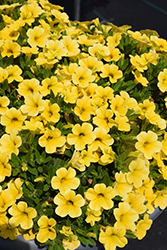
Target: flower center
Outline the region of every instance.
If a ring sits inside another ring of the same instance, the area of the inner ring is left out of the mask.
[[[73,205],[73,201],[70,200],[66,203],[69,205]]]
[[[101,192],[100,194],[99,192],[98,197],[104,197],[104,196]]]
[[[84,133],[80,133],[79,136],[79,137],[83,137],[84,135]]]
[[[147,141],[145,142],[144,142],[143,146],[144,148],[148,146],[149,142]]]

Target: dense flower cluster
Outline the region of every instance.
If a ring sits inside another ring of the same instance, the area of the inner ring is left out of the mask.
[[[49,249],[57,249],[74,250],[82,243],[86,245],[96,245],[94,238],[104,244],[105,250],[114,250],[118,247],[124,247],[128,242],[128,238],[135,238],[142,239],[152,224],[148,214],[152,213],[157,206],[163,209],[167,206],[167,135],[166,129],[167,107],[167,41],[159,37],[157,33],[149,30],[138,32],[131,31],[129,26],[117,27],[110,23],[101,26],[98,19],[88,22],[70,21],[68,16],[60,6],[50,4],[47,0],[7,0],[0,4],[0,236],[14,240],[19,235],[23,235],[26,240],[36,239],[42,246],[49,244]]]

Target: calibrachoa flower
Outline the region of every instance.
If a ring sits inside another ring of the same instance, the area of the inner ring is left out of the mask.
[[[155,208],[159,207],[164,210],[167,205],[167,135],[166,131],[167,109],[167,40],[158,37],[155,31],[131,31],[128,25],[117,27],[111,23],[101,24],[98,18],[88,22],[71,21],[61,6],[51,4],[48,0],[9,0],[10,4],[0,4],[0,11],[0,169],[0,236],[4,238],[16,239],[17,235],[23,235],[25,240],[37,240],[40,246],[45,246],[49,244],[48,248],[53,250],[57,249],[74,250],[81,244],[94,246],[97,238],[103,244],[106,250],[114,250],[118,247],[124,247],[127,243],[130,236],[135,238],[142,239],[151,225],[148,215],[154,212]]]
[[[81,207],[85,204],[85,201],[83,197],[79,194],[77,194],[76,196],[75,191],[71,190],[67,190],[67,191],[63,193],[64,194],[59,193],[55,196],[54,201],[55,204],[58,205],[55,210],[55,213],[60,216],[63,217],[67,216],[68,215],[73,218],[79,217],[82,213]]]
[[[10,225],[14,225],[16,226],[20,225],[22,228],[26,230],[32,228],[33,224],[33,218],[35,218],[37,214],[36,210],[35,209],[31,207],[27,207],[27,203],[25,202],[20,201],[18,204],[15,204],[10,207],[8,211],[9,211],[10,215],[12,215],[12,216],[9,221]]]
[[[90,209],[94,210],[96,211],[101,209],[102,208],[107,210],[112,208],[113,207],[113,203],[112,198],[116,197],[115,196],[115,191],[111,188],[113,187],[106,187],[106,185],[102,183],[101,184],[97,184],[94,186],[94,190],[93,188],[89,188],[85,194],[86,199],[89,201],[89,205]]]
[[[41,216],[37,223],[38,223],[39,229],[38,233],[37,234],[37,240],[42,243],[46,242],[49,239],[54,240],[56,236],[56,232],[54,228],[52,228],[56,225],[56,221],[52,218],[49,219],[47,216],[43,215],[44,216]]]

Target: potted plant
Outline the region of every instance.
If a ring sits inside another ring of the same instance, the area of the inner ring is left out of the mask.
[[[117,247],[124,247],[128,242],[128,238],[143,238],[153,222],[149,217],[157,207],[164,209],[167,205],[167,136],[166,132],[167,104],[166,92],[167,88],[167,40],[158,37],[157,32],[148,30],[137,32],[130,31],[130,26],[117,27],[111,23],[102,26],[97,19],[87,22],[70,21],[67,14],[63,11],[63,7],[51,4],[46,0],[7,0],[1,1],[0,12],[0,237],[15,240],[18,235],[23,235],[25,240],[35,240],[42,247],[49,246],[49,250],[77,249],[81,244],[95,246],[97,240],[104,245],[105,250],[113,250]]]

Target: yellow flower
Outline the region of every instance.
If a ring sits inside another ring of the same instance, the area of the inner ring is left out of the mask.
[[[120,202],[119,204],[119,208],[115,208],[113,212],[116,219],[115,227],[119,228],[129,229],[133,231],[136,229],[135,221],[137,221],[139,216],[138,217],[138,213],[133,209],[131,207],[127,202]]]
[[[54,199],[54,203],[59,206],[55,209],[55,213],[60,216],[63,217],[67,216],[68,215],[73,218],[79,217],[82,213],[81,207],[85,204],[85,200],[83,198],[80,194],[75,195],[75,192],[72,190],[67,190],[66,192],[62,194],[60,193],[57,194]]]
[[[91,162],[97,162],[97,160],[95,156],[92,152],[91,150],[85,151],[87,150],[82,150],[79,158],[78,161],[81,165],[83,164],[87,166],[88,167],[90,166]]]
[[[97,99],[98,98],[102,99],[103,103],[106,104],[108,100],[112,100],[114,96],[113,93],[114,92],[112,88],[111,87],[107,87],[103,88],[102,86],[98,86],[95,91],[96,93],[93,97],[93,99]],[[108,107],[108,104],[107,105]]]
[[[65,250],[70,250],[68,249],[73,250],[74,250],[78,248],[80,245],[80,241],[79,241],[77,236],[75,235],[69,235],[67,238],[62,240],[63,246]]]
[[[61,136],[61,131],[57,128],[56,127],[53,131],[49,129],[48,130],[47,128],[45,132],[44,135],[39,138],[39,144],[41,147],[45,147],[45,151],[50,154],[53,153],[55,153],[57,147],[62,147],[65,143],[66,140],[64,136]]]
[[[117,47],[116,49],[113,45],[108,45],[108,49],[109,47],[110,54],[103,59],[108,62],[114,61],[117,61],[121,58],[120,51]]]
[[[142,194],[132,193],[132,192],[128,194],[128,198],[125,200],[124,201],[128,203],[129,205],[130,203],[131,208],[135,210],[137,210],[135,211],[139,214],[142,214],[146,212],[147,208],[144,204],[145,202],[145,198]]]
[[[96,211],[101,209],[102,208],[106,210],[110,209],[112,208],[114,203],[113,204],[112,198],[116,197],[115,196],[115,192],[113,188],[109,186],[110,187],[105,187],[107,186],[103,183],[99,183],[101,184],[97,184],[94,186],[94,190],[93,188],[89,188],[85,193],[85,196],[86,198],[89,202],[89,206],[91,210],[95,210]]]
[[[146,71],[148,67],[147,66],[147,62],[145,58],[146,57],[144,57],[137,55],[134,56],[130,55],[130,61],[131,63],[134,67],[136,69],[140,72],[144,72],[145,69]]]
[[[8,83],[10,83],[14,81],[14,80],[18,82],[22,81],[24,79],[21,77],[22,71],[18,65],[14,65],[13,67],[13,65],[9,65],[6,69],[8,73],[8,75],[7,80],[8,78]]]
[[[52,90],[55,96],[60,92],[63,90],[63,85],[60,81],[59,83],[56,76],[52,76],[51,78],[46,78],[43,80],[42,81],[42,85],[40,89],[40,94],[41,92],[42,96],[46,96],[46,95],[50,94],[50,90]]]
[[[63,225],[62,230],[59,231],[60,233],[65,235],[66,236],[74,235],[73,234],[72,230],[71,232],[71,227],[69,226],[64,226]]]
[[[114,139],[109,135],[111,134],[107,134],[105,129],[101,127],[97,128],[95,128],[94,133],[96,137],[95,137],[94,141],[90,144],[89,149],[93,151],[95,151],[99,149],[100,148],[101,150],[105,150],[106,149],[114,143]]]
[[[9,133],[14,129],[19,131],[20,130],[21,130],[23,122],[26,118],[26,116],[22,114],[20,110],[18,110],[13,107],[10,109],[9,109],[2,115],[1,120],[1,124],[6,127],[5,130],[8,134]]]
[[[100,43],[96,43],[91,47],[89,47],[88,51],[91,56],[99,58],[97,59],[100,60],[104,58],[110,54],[110,51],[108,47],[103,45]]]
[[[51,60],[56,59],[56,61],[60,60],[63,56],[66,56],[67,52],[67,51],[63,43],[62,42],[62,41],[57,40],[55,41],[51,40],[47,43],[47,47],[45,51],[44,50],[45,55],[47,58],[47,59]]]
[[[126,131],[126,132],[130,131],[130,124],[127,122],[129,121],[127,117],[125,116],[116,115],[115,120],[115,124],[113,125],[117,126],[118,130],[122,131]]]
[[[140,71],[136,70],[134,71],[132,71],[132,72],[135,77],[135,78],[134,82],[139,83],[140,83],[145,87],[147,87],[148,83],[149,83],[146,77],[144,77]]]
[[[114,161],[115,157],[115,155],[114,157],[115,153],[112,148],[113,147],[110,147],[106,148],[104,151],[103,149],[103,154],[100,159],[100,161],[102,165],[106,165],[112,163]]]
[[[0,212],[0,227],[5,224],[8,224],[8,217],[6,215],[7,212],[6,211],[4,212]]]
[[[105,132],[109,132],[110,128],[115,125],[115,123],[113,119],[112,120],[113,114],[113,113],[111,109],[105,109],[107,108],[103,106],[101,107],[100,108],[96,110],[96,115],[93,119],[93,123],[100,127],[104,128],[107,131]]]
[[[148,159],[152,159],[154,153],[158,152],[160,151],[162,147],[162,143],[158,141],[157,142],[158,137],[157,134],[151,131],[146,132],[142,131],[141,133],[137,135],[137,139],[138,141],[135,145],[136,149],[143,153],[146,158]]]
[[[1,97],[0,98],[0,115],[4,114],[7,110],[8,109],[7,106],[9,105],[10,101],[8,98],[9,97],[3,96]]]
[[[23,80],[20,84],[19,82],[18,88],[17,90],[19,94],[23,96],[25,98],[29,96],[31,94],[36,94],[34,93],[39,92],[40,89],[39,80],[35,79],[37,78],[33,78],[31,79],[27,79]]]
[[[107,38],[107,42],[108,46],[114,46],[114,47],[118,46],[122,37],[123,36],[119,33],[114,33],[113,36],[108,36]]]
[[[17,204],[15,204],[10,207],[8,211],[11,216],[12,214],[12,216],[9,220],[10,225],[14,225],[16,226],[20,225],[22,228],[26,230],[32,228],[33,224],[33,217],[34,219],[37,215],[37,213],[35,209],[31,207],[27,207],[27,203],[22,201],[21,201]]]
[[[115,250],[117,246],[123,248],[128,242],[125,236],[126,232],[125,228],[119,228],[107,226],[104,230],[102,229],[99,235],[99,240],[104,246],[106,250]]]
[[[79,45],[76,40],[71,39],[71,36],[63,36],[63,39],[61,40],[63,43],[67,51],[67,55],[65,56],[72,57],[70,56],[75,56],[80,52],[79,47]]]
[[[131,162],[129,166],[130,173],[129,171],[127,174],[127,181],[131,184],[133,184],[135,188],[140,188],[138,187],[142,186],[142,182],[147,179],[149,174],[149,170],[145,164],[145,161],[139,158],[137,158],[137,160]]]
[[[139,221],[137,224],[135,233],[134,233],[139,240],[143,239],[145,237],[146,233],[146,231],[150,229],[151,226],[153,221],[150,219],[149,220],[149,216],[150,215],[146,214],[144,215],[144,219]]]
[[[17,156],[19,153],[19,149],[17,149],[21,146],[22,142],[21,137],[19,136],[17,136],[18,131],[16,130],[12,130],[10,133],[10,135],[6,134],[3,135],[0,139],[0,149],[1,153],[6,153],[10,158],[11,154],[11,153],[15,153]]]
[[[27,40],[30,45],[30,46],[34,47],[38,46],[39,47],[45,47],[46,43],[47,45],[48,39],[48,35],[43,28],[35,26],[33,29],[31,29],[29,28],[27,32],[28,39]]]
[[[27,241],[34,240],[36,235],[36,231],[33,229],[31,229],[27,231],[23,234],[23,238]]]
[[[8,162],[8,158],[6,154],[5,153],[1,154],[3,153],[0,153],[0,182],[2,182],[5,178],[7,176],[9,177],[11,174],[11,170],[12,170],[11,166]]]
[[[158,78],[158,84],[157,84],[160,90],[163,92],[167,91],[167,69],[165,69],[159,73]]]
[[[127,112],[127,109],[125,99],[118,95],[116,95],[111,101],[111,106],[110,106],[112,111],[118,116],[118,115],[123,116],[125,116]]]
[[[61,193],[63,193],[68,190],[70,189],[74,189],[78,188],[79,184],[80,184],[80,180],[74,176],[76,176],[76,171],[72,168],[71,167],[67,170],[66,168],[62,167],[56,171],[56,175],[58,176],[53,176],[51,180],[51,185],[53,189],[59,189]]]
[[[79,65],[82,67],[86,67],[91,70],[92,70],[93,73],[97,71],[100,71],[100,69],[103,65],[103,62],[98,60],[97,58],[92,56],[89,56],[80,60],[79,61]]]
[[[12,194],[11,194],[9,189],[4,189],[6,190],[2,190],[0,193],[0,213],[2,213],[6,211],[7,211],[8,207],[10,207],[13,203],[14,205],[15,199]]]
[[[164,210],[167,206],[167,189],[163,189],[165,190],[156,191],[155,196],[156,194],[156,197],[154,201],[155,208],[156,207],[160,207],[160,209]]]
[[[13,55],[14,58],[18,57],[20,54],[21,49],[20,45],[16,42],[14,42],[11,40],[7,40],[3,43],[5,44],[0,48],[2,48],[2,52],[1,53],[2,57],[7,57],[5,56],[9,57]]]
[[[72,79],[74,83],[74,84],[78,85],[83,88],[88,87],[89,83],[93,82],[95,80],[95,76],[93,74],[92,76],[92,71],[89,69],[85,67],[79,67],[74,71],[76,72],[72,75]]]
[[[56,225],[56,221],[52,218],[49,219],[47,216],[43,215],[44,216],[41,216],[37,223],[39,227],[39,230],[37,234],[37,239],[40,243],[44,243],[49,239],[54,240],[56,237],[56,232],[54,228],[52,228]]]
[[[12,180],[8,182],[8,188],[10,195],[11,193],[14,199],[19,199],[21,198],[23,194],[22,189],[22,187],[24,180],[20,178],[15,178],[17,179],[12,179]]]
[[[88,206],[87,209],[86,214],[87,216],[85,220],[88,224],[89,222],[92,228],[94,226],[96,221],[100,221],[101,219],[101,217],[100,216],[102,211],[100,210],[94,211],[96,210],[91,210]]]
[[[102,74],[101,72],[100,76],[103,78],[109,77],[109,81],[112,83],[116,83],[118,79],[120,79],[123,75],[122,71],[120,70],[119,70],[118,66],[117,66],[114,64],[108,65],[110,64],[105,64],[105,65],[101,67]]]
[[[7,70],[2,68],[1,66],[0,68],[0,83],[3,83],[5,79],[9,78],[8,77],[8,71]]]
[[[162,51],[163,51],[167,52],[167,41],[166,40],[162,38],[158,38],[157,36],[151,36],[151,40],[157,45],[159,50]]]
[[[93,126],[91,124],[87,123],[82,123],[81,127],[80,124],[76,124],[72,129],[72,133],[68,134],[67,137],[67,142],[71,145],[75,145],[75,149],[78,150],[83,150],[85,148],[86,144],[90,144],[94,141],[95,137],[94,133],[92,132],[93,128]]]
[[[45,106],[44,110],[41,114],[41,115],[45,120],[51,124],[54,124],[58,122],[60,118],[60,114],[58,113],[60,110],[60,108],[57,103],[51,104],[52,103],[48,100],[45,101]]]
[[[40,92],[36,92],[35,94],[31,94],[25,98],[25,104],[20,107],[21,111],[26,114],[30,116],[37,116],[38,113],[43,111],[45,106],[45,102],[46,101],[42,100],[42,96],[38,93]]]
[[[155,106],[154,102],[150,101],[147,99],[142,102],[144,103],[141,103],[138,105],[140,110],[140,114],[141,114],[139,118],[144,119],[145,119],[145,118],[146,113],[149,113],[154,111],[156,107]]]
[[[120,196],[125,200],[126,200],[128,196],[128,192],[129,194],[132,190],[132,185],[127,182],[126,177],[126,173],[123,173],[121,170],[120,172],[115,174],[116,183],[114,187],[114,189],[118,194]]]
[[[16,240],[16,237],[20,234],[18,229],[15,225],[11,226],[8,222],[4,224],[0,227],[0,236],[5,239],[9,238],[11,240]]]
[[[86,121],[90,120],[91,116],[94,112],[94,110],[93,106],[91,106],[90,98],[86,96],[82,97],[82,98],[77,100],[76,105],[74,109],[74,113],[78,116],[79,116],[80,120],[82,121]]]

